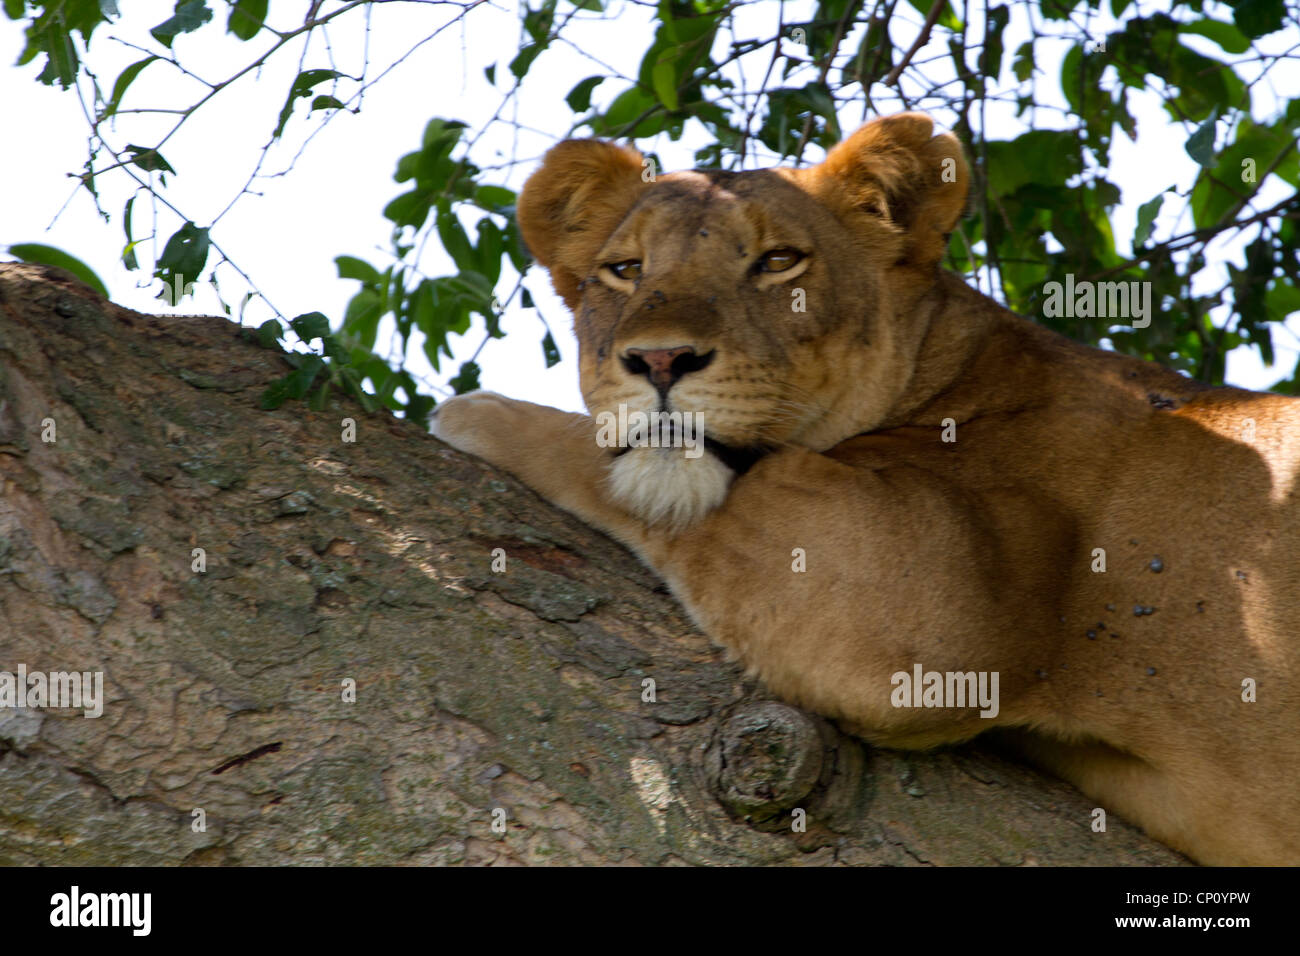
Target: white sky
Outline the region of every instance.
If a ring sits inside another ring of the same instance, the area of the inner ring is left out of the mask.
[[[286,317],[319,309],[337,325],[358,284],[336,278],[334,255],[350,254],[387,268],[390,224],[380,215],[385,204],[407,188],[391,179],[398,157],[416,148],[429,117],[465,120],[475,132],[498,110],[514,82],[507,67],[520,45],[519,12],[514,2],[483,3],[428,42],[422,41],[459,12],[449,4],[411,3],[379,5],[350,12],[330,26],[328,50],[317,33],[304,57],[301,40],[212,99],[161,150],[179,175],[168,178],[167,198],[200,226],[209,225],[242,189],[270,135],[293,78],[301,67],[327,67],[371,78],[401,60],[363,95],[360,113],[308,114],[303,99],[251,188],[214,227],[213,238]],[[18,24],[0,21],[0,249],[24,241],[59,246],[94,267],[117,303],[145,312],[169,312],[146,269],[127,274],[117,259],[125,241],[120,215],[137,186],[118,172],[99,181],[106,223],[73,178],[86,158],[87,125],[77,96],[33,82],[44,60],[13,68],[24,41]],[[499,182],[517,189],[546,147],[569,132],[575,119],[563,97],[581,78],[614,71],[633,76],[651,36],[648,9],[613,0],[613,19],[582,13],[535,62],[519,93],[477,144],[471,158],[481,167],[503,164]],[[554,333],[564,361],[547,371],[540,346],[545,329],[535,313],[512,304],[501,323],[507,338],[488,342],[479,356],[484,387],[520,398],[570,409],[582,409],[569,316],[538,269],[524,280]],[[1188,189],[1197,169],[1182,147],[1186,132],[1170,125],[1154,93],[1130,95],[1130,107],[1139,119],[1140,147],[1117,135],[1109,176],[1123,191],[1123,204],[1112,216],[1119,249],[1127,250],[1138,206],[1171,185]],[[95,31],[88,60],[106,93],[121,70],[144,55],[121,40],[158,49],[147,30],[172,15],[171,0],[130,0],[123,20]],[[267,33],[246,44],[224,34],[224,5],[213,2],[217,22],[175,40],[174,49],[183,66],[208,81],[225,80],[269,45]],[[1297,359],[1299,314],[1275,334],[1278,365],[1266,370],[1253,350],[1238,349],[1229,356],[1228,381],[1261,389],[1289,374]],[[147,68],[127,94],[123,107],[189,106],[204,88],[161,61]],[[115,144],[154,145],[177,117],[122,114],[107,134]],[[1058,64],[1074,38],[1039,44],[1039,101],[1061,106]],[[454,346],[457,358],[435,376],[414,341],[407,364],[417,376],[443,382],[485,339],[480,319]],[[684,140],[641,142],[670,168],[693,167],[693,151],[707,143],[700,129],[689,127]],[[773,33],[781,4],[767,0],[743,6],[737,17],[739,37],[766,37]],[[941,30],[914,60],[934,79],[951,76]],[[1010,108],[988,110],[990,137],[1010,139],[1023,130]],[[158,207],[156,246],[141,245],[141,260],[148,263],[183,220]],[[216,295],[205,282],[175,312],[221,314]],[[1169,197],[1155,232],[1192,228],[1182,201]],[[283,30],[301,23],[308,4],[276,0],[272,23]],[[909,47],[921,16],[899,3],[894,46]],[[419,267],[429,277],[455,272],[434,241],[427,245]],[[225,300],[236,307],[247,288],[233,268],[218,271]],[[1300,90],[1300,72],[1292,61],[1269,76],[1284,95]],[[1241,242],[1218,242],[1206,253],[1210,262],[1240,261]],[[1027,31],[1015,17],[1004,35],[1006,67]],[[151,232],[150,203],[144,196],[134,205],[135,236]],[[1260,40],[1262,50],[1281,51],[1300,41],[1294,30]],[[1267,115],[1274,101],[1267,82],[1255,86],[1256,116]],[[615,78],[597,88],[594,103],[606,104],[628,84]],[[785,23],[809,18],[813,2],[785,3]],[[1255,204],[1260,209],[1287,194],[1276,178]],[[258,325],[272,314],[257,300],[248,307],[245,324]],[[1070,118],[1043,111],[1036,125],[1065,128]],[[860,103],[840,115],[846,131],[863,119]],[[1188,45],[1224,59],[1214,44],[1189,36]],[[507,264],[497,290],[504,298],[515,278]],[[345,80],[334,92],[345,102],[358,86]],[[1103,34],[1115,21],[1099,14],[1093,35]],[[482,70],[496,63],[496,87],[489,84]],[[377,352],[391,354],[382,331]],[[753,59],[757,71],[766,67],[765,53]],[[762,75],[745,75],[752,90]]]

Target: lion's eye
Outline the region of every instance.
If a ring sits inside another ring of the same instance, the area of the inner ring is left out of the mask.
[[[609,264],[605,267],[616,277],[623,280],[634,281],[640,278],[642,265],[640,260],[628,260],[626,261]]]
[[[761,271],[771,273],[779,273],[787,271],[799,263],[805,256],[797,250],[789,248],[783,248],[768,252],[759,259],[759,267]]]

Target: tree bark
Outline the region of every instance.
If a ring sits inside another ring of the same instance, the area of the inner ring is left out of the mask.
[[[790,864],[1166,864],[1187,862],[1113,816],[1094,833],[1092,803],[1072,789],[977,746],[924,755],[871,750],[823,720],[774,701],[695,629],[658,580],[619,545],[548,505],[507,475],[446,448],[416,426],[337,398],[320,414],[297,402],[268,413],[257,406],[263,388],[288,370],[284,359],[223,318],[146,316],[113,306],[57,269],[0,265],[0,671],[103,671],[105,707],[97,720],[71,709],[0,709],[0,864]],[[343,419],[356,420],[356,441],[344,441]],[[495,548],[504,549],[505,572],[492,570]]]

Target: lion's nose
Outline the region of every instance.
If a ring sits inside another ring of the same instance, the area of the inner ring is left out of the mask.
[[[623,364],[631,375],[644,375],[661,393],[665,393],[686,374],[703,369],[712,361],[713,350],[703,355],[697,355],[694,347],[688,345],[666,349],[626,348],[623,355]]]

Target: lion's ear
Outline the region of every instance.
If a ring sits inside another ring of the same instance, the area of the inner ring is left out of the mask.
[[[948,132],[933,137],[933,122],[926,114],[907,112],[870,121],[830,151],[826,160],[812,171],[821,199],[845,211],[854,210],[876,215],[899,227],[905,235],[903,259],[917,265],[929,265],[940,259],[947,248],[947,237],[964,211],[969,187],[969,171],[958,139]]]
[[[517,219],[522,237],[534,257],[551,271],[554,287],[571,309],[577,308],[579,281],[590,272],[599,249],[618,226],[644,187],[642,155],[635,150],[596,140],[566,140],[548,151],[540,168],[529,177],[517,202]]]

